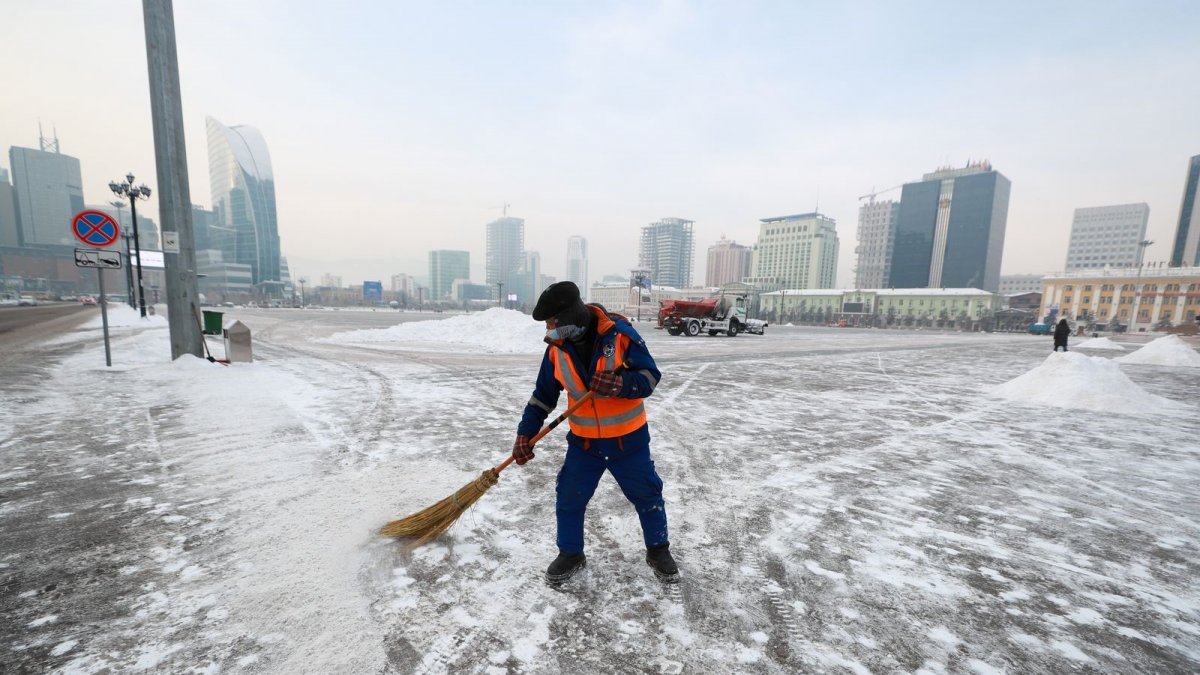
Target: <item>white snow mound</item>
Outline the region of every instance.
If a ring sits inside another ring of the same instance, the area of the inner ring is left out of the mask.
[[[1097,350],[1125,351],[1125,347],[1105,337],[1084,340],[1072,347],[1076,349]]]
[[[320,342],[344,344],[376,343],[433,345],[457,348],[464,351],[491,353],[540,353],[546,348],[543,339],[546,330],[544,323],[535,321],[528,315],[509,309],[491,308],[486,311],[455,316],[447,319],[403,323],[383,329],[372,329],[341,332],[324,339]]]
[[[111,303],[107,305],[107,316],[109,328],[142,327],[164,327],[168,325],[167,317],[159,315],[149,315],[143,319],[140,315],[140,310],[134,309],[127,305]],[[83,329],[101,329],[103,325],[103,318],[97,310],[96,316],[83,325]]]
[[[1177,409],[1181,404],[1147,392],[1129,379],[1114,361],[1098,357],[1092,357],[1074,352],[1054,352],[1036,368],[995,388],[994,393],[1002,398],[1034,404],[1083,409],[1092,411],[1136,414],[1160,412],[1164,409]]]
[[[1182,367],[1200,367],[1200,354],[1176,335],[1168,335],[1157,339],[1147,344],[1133,353],[1115,359],[1124,364],[1143,364]]]

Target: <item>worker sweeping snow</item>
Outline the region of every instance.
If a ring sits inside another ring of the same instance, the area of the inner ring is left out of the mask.
[[[533,319],[546,322],[548,343],[534,389],[518,428],[511,457],[521,466],[535,457],[530,443],[558,402],[560,391],[566,390],[570,406],[594,391],[584,405],[570,415],[566,455],[556,483],[557,543],[559,554],[546,571],[547,580],[555,584],[566,580],[587,564],[584,549],[584,514],[603,472],[610,472],[638,513],[647,550],[646,560],[661,581],[678,581],[679,570],[670,552],[662,481],[656,472],[650,453],[650,436],[642,399],[650,396],[662,376],[642,339],[624,317],[606,312],[602,306],[584,304],[577,286],[571,282],[559,282],[548,287],[540,296],[533,312]]]

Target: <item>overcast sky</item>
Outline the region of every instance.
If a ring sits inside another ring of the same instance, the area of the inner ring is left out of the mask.
[[[706,249],[722,236],[753,244],[760,218],[819,210],[839,221],[839,285],[852,284],[859,195],[914,180],[940,166],[986,158],[1013,183],[1003,264],[1004,274],[1061,270],[1074,208],[1144,201],[1151,207],[1148,260],[1167,259],[1179,212],[1187,159],[1200,152],[1200,2],[737,2],[338,3],[285,0],[176,0],[175,9],[192,200],[210,206],[204,118],[258,127],[270,147],[276,182],[280,236],[295,275],[341,274],[348,285],[401,272],[425,276],[428,249],[470,250],[475,282],[482,282],[486,224],[510,203],[509,214],[526,219],[526,249],[541,251],[545,274],[563,278],[568,235],[588,237],[592,280],[635,266],[640,226],[665,216],[695,220],[697,282],[703,282]],[[131,0],[15,0],[6,4],[0,35],[6,63],[0,106],[0,146],[37,147],[38,122],[57,131],[63,151],[81,159],[87,202],[109,201],[107,182],[130,171],[155,187],[141,3]]]

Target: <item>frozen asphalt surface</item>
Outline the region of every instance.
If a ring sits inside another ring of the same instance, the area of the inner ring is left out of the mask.
[[[533,673],[1190,673],[1200,670],[1200,499],[1200,412],[1129,415],[1019,404],[990,397],[987,390],[1040,364],[1050,341],[1026,336],[770,327],[766,336],[684,338],[644,331],[665,379],[648,403],[655,459],[665,483],[673,545],[686,581],[662,587],[645,565],[636,518],[611,479],[604,479],[588,514],[589,569],[559,589],[545,586],[540,575],[554,554],[553,487],[562,445],[559,431],[526,467],[513,467],[446,538],[411,553],[372,536],[372,528],[445,496],[506,456],[540,356],[451,353],[432,345],[348,346],[315,341],[337,331],[394,324],[393,313],[248,311],[240,317],[255,330],[256,364],[230,368],[166,363],[165,329],[116,329],[113,370],[105,369],[97,331],[69,333],[57,342],[20,344],[0,367],[0,672]],[[1200,372],[1124,365],[1122,371],[1149,392],[1194,406],[1200,401]]]

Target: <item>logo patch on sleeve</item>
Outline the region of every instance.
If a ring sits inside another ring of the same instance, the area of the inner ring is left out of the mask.
[[[615,344],[608,344],[604,346],[603,352],[605,357],[612,357],[615,352]]]

